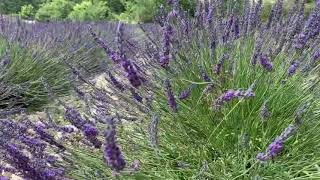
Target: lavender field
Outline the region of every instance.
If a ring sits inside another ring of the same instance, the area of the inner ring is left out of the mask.
[[[158,10],[152,22],[132,24],[120,21],[51,21],[47,22],[27,21],[20,18],[0,14],[0,180],[105,180],[109,179],[150,180],[156,179],[173,180],[185,179],[214,180],[310,180],[320,179],[320,1],[291,0],[290,4],[282,0],[275,0],[268,10],[262,0],[246,0],[242,3],[219,0],[197,1],[193,9],[186,9],[179,0],[167,0]]]

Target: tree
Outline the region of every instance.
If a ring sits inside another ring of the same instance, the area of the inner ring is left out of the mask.
[[[74,2],[67,0],[53,0],[53,1],[46,3],[43,4],[37,12],[35,16],[36,20],[42,21],[46,21],[54,19],[56,20],[60,20],[65,19],[72,10],[72,9],[75,4]]]
[[[68,18],[74,20],[86,21],[93,20],[102,20],[107,18],[109,14],[109,9],[106,2],[98,1],[86,0],[81,3],[77,4],[73,7],[73,11],[69,14]]]
[[[0,0],[0,14],[18,14],[21,9],[22,6],[30,4],[34,7],[37,8],[39,4],[40,4],[46,0]]]
[[[33,18],[35,14],[35,10],[33,5],[29,4],[27,5],[25,5],[21,7],[20,16],[24,19],[31,19]]]

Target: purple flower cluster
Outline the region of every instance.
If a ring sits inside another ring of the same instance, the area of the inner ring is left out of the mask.
[[[196,85],[195,84],[191,84],[188,88],[180,93],[179,98],[180,100],[184,100],[188,98],[191,94],[192,90]]]
[[[271,71],[273,70],[273,66],[269,59],[266,55],[261,55],[260,58],[260,63],[262,67],[266,70],[270,72]]]
[[[230,89],[228,90],[216,99],[213,104],[215,110],[216,109],[220,109],[223,104],[237,98],[251,98],[255,96],[255,92],[254,94],[253,90],[255,86],[255,83],[254,83],[246,90],[241,90],[243,89],[236,90]]]
[[[88,140],[93,144],[95,148],[100,148],[102,144],[97,138],[98,134],[96,127],[87,123],[86,120],[84,120],[79,112],[79,111],[72,107],[66,106],[65,107],[65,119],[69,121],[72,125],[81,130],[82,130],[87,139]]]
[[[43,180],[51,180],[60,179],[64,176],[64,172],[63,168],[55,168],[51,167],[54,162],[47,160],[50,156],[45,153],[46,147],[46,141],[51,145],[56,146],[59,144],[52,142],[55,142],[49,134],[45,133],[41,130],[34,129],[39,137],[40,138],[31,137],[27,132],[28,129],[36,126],[28,122],[21,123],[17,123],[13,121],[0,120],[0,123],[2,127],[0,131],[1,136],[0,141],[0,147],[5,153],[4,157],[6,162],[10,164],[10,166],[14,168],[13,170],[6,168],[0,168],[0,172],[3,170],[21,174],[22,177]],[[54,173],[46,173],[49,171]],[[27,123],[26,126],[22,124]],[[62,148],[61,144],[59,148]],[[40,127],[44,128],[43,126]]]
[[[258,153],[257,158],[258,160],[262,161],[266,161],[270,159],[274,159],[275,157],[281,153],[284,147],[284,142],[296,132],[298,126],[290,124],[281,134],[280,136],[276,137],[274,141],[267,147],[266,152],[262,153]]]
[[[288,70],[288,77],[289,77],[293,76],[299,66],[299,62],[295,61],[293,62],[292,62]]]
[[[97,129],[97,128],[90,124],[85,124],[83,128],[83,132],[86,137],[94,146],[94,147],[99,149],[102,145],[101,141],[98,140],[97,137],[99,133]]]
[[[261,116],[262,121],[266,121],[271,115],[271,111],[270,113],[267,103],[267,101],[265,101],[262,106],[261,109],[260,114],[260,118]]]
[[[170,80],[168,79],[166,79],[164,83],[166,94],[167,95],[168,103],[169,106],[173,112],[177,112],[177,105],[174,95],[172,91],[172,86],[171,88]]]
[[[104,135],[105,137],[105,142],[104,157],[109,167],[113,170],[117,172],[123,170],[126,166],[126,162],[123,156],[119,146],[117,143],[116,136],[116,128],[112,119],[109,123],[109,129],[106,130]]]
[[[170,58],[170,47],[171,37],[173,33],[173,29],[171,25],[169,23],[165,23],[164,27],[163,28],[162,49],[162,53],[160,57],[160,64],[163,68],[167,68],[169,64]]]
[[[228,57],[228,54],[224,54],[220,59],[218,63],[215,67],[214,70],[215,73],[219,75],[221,71],[223,65],[226,59],[228,59],[229,55]]]

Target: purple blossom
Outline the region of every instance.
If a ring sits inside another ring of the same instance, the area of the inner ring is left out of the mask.
[[[288,70],[288,77],[291,77],[296,71],[299,66],[299,62],[292,62]]]
[[[208,75],[203,68],[204,67],[199,66],[200,74],[203,80],[207,82],[212,82],[212,81]]]
[[[39,176],[39,172],[36,169],[32,167],[30,163],[30,159],[25,155],[24,155],[18,147],[14,144],[6,144],[5,147],[5,149],[9,156],[10,156],[9,163],[20,171],[25,176],[29,178],[39,179],[41,180],[43,179]]]
[[[125,75],[133,87],[137,88],[141,85],[142,85],[141,79],[138,75],[135,69],[130,61],[131,60],[122,60],[121,64],[124,69],[126,74]]]
[[[65,150],[66,148],[55,140],[54,136],[53,136],[45,131],[43,126],[36,125],[35,127],[34,125],[34,129],[41,139],[49,143],[50,144],[55,146],[62,150]]]
[[[167,22],[164,26],[163,29],[163,33],[162,42],[163,40],[162,47],[162,53],[160,57],[160,64],[163,68],[167,68],[169,64],[170,58],[170,44],[172,33],[173,35],[173,30],[171,25]]]
[[[90,124],[85,124],[83,128],[83,132],[87,139],[93,144],[95,148],[100,148],[102,145],[101,141],[98,140],[97,137],[99,133],[98,132],[97,128]]]
[[[113,170],[117,172],[121,171],[122,170],[126,167],[126,162],[123,156],[119,146],[118,146],[116,138],[116,128],[114,124],[113,120],[110,120],[109,125],[109,129],[106,130],[104,135],[105,137],[105,144],[104,157],[109,167]]]
[[[172,91],[171,85],[169,80],[167,80],[169,79],[165,80],[164,84],[166,93],[168,99],[168,103],[170,107],[173,112],[177,112],[177,105],[174,95]]]
[[[82,129],[84,125],[85,124],[86,124],[85,120],[82,117],[80,113],[76,109],[72,107],[67,106],[66,105],[65,110],[64,118],[70,122],[71,124],[79,129]]]
[[[307,43],[308,39],[307,35],[303,33],[301,33],[296,37],[295,41],[294,46],[296,49],[302,49],[305,45]]]
[[[246,90],[241,90],[243,89],[236,90],[230,89],[228,90],[215,100],[213,106],[214,104],[215,109],[219,109],[225,102],[228,102],[236,98],[251,98],[255,96],[255,92],[254,94],[253,90],[255,87],[255,83],[254,83]]]
[[[212,25],[214,13],[214,6],[212,5],[210,5],[208,9],[208,11],[206,19],[207,24],[210,26],[211,23]]]
[[[185,90],[180,93],[179,98],[180,100],[184,100],[188,98],[191,94],[192,89],[195,87],[195,84],[193,84]]]
[[[271,112],[269,110],[267,103],[267,101],[265,101],[262,106],[261,108],[260,115],[261,119],[264,121],[265,121],[271,116]]]
[[[258,153],[257,158],[258,160],[262,161],[266,161],[270,159],[274,159],[275,157],[281,153],[284,147],[284,142],[288,140],[288,138],[292,136],[296,131],[297,130],[297,126],[290,124],[281,134],[280,136],[276,137],[274,141],[268,146],[265,153]]]
[[[238,93],[235,91],[231,89],[232,90],[229,90],[222,95],[221,99],[224,101],[229,101],[238,96]]]
[[[277,140],[273,142],[268,146],[267,150],[268,154],[271,158],[273,158],[279,154],[283,149],[283,141],[279,140]]]
[[[224,54],[220,59],[217,65],[216,65],[214,69],[215,73],[219,75],[221,71],[223,65],[226,59],[228,59],[229,56],[226,54]]]
[[[273,66],[266,55],[261,55],[260,58],[260,63],[264,69],[265,69],[270,72],[271,70],[272,72]]]

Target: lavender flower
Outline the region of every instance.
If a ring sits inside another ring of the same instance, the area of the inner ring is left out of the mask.
[[[299,66],[299,62],[292,62],[291,65],[288,70],[288,77],[291,77],[296,71]]]
[[[221,70],[225,60],[228,59],[229,56],[226,54],[224,54],[220,59],[218,63],[215,67],[214,70],[216,74],[220,74]]]
[[[236,90],[230,89],[228,90],[215,100],[213,104],[214,109],[220,109],[221,106],[226,102],[228,102],[236,98],[251,98],[255,96],[253,90],[255,87],[255,83],[254,83],[246,90],[241,90],[243,89]]]
[[[137,88],[141,85],[142,85],[141,79],[138,75],[135,69],[130,61],[131,60],[122,60],[121,64],[124,69],[126,73],[125,76],[126,76],[133,87]]]
[[[64,116],[66,120],[68,120],[71,124],[79,129],[83,129],[82,128],[86,123],[84,119],[83,119],[81,115],[76,109],[72,107],[66,106],[65,108],[65,112]]]
[[[90,124],[85,124],[83,128],[83,132],[87,139],[93,144],[95,148],[99,148],[103,145],[102,144],[97,138],[98,134],[99,134],[97,128]]]
[[[170,40],[173,33],[173,30],[171,25],[167,22],[166,22],[163,29],[163,36],[162,53],[160,59],[160,64],[163,68],[167,68],[169,64],[170,56]]]
[[[55,146],[62,150],[63,150],[67,149],[62,145],[57,142],[52,135],[51,135],[45,131],[43,126],[35,126],[34,129],[41,139],[49,143],[50,144]]]
[[[280,154],[284,147],[284,142],[288,140],[296,131],[297,130],[297,126],[290,124],[281,134],[280,136],[276,137],[274,141],[268,146],[265,153],[258,153],[257,158],[259,160],[263,162],[269,160],[269,159],[273,159],[278,155]]]
[[[189,85],[191,86],[189,87],[185,90],[180,93],[179,98],[180,100],[184,100],[188,98],[190,95],[192,90],[195,86],[195,84],[191,84],[193,85]]]
[[[199,68],[201,76],[202,77],[204,81],[208,82],[212,82],[212,81],[208,75],[203,68],[203,66],[202,68],[199,64]]]
[[[262,106],[261,108],[260,115],[261,119],[264,121],[265,121],[271,116],[271,112],[269,110],[267,103],[267,101],[265,101]]]
[[[266,69],[268,71],[272,71],[273,67],[273,66],[266,55],[261,55],[260,58],[260,63],[264,69]]]
[[[105,137],[105,144],[104,157],[109,167],[113,170],[117,172],[118,172],[124,169],[126,165],[126,162],[123,156],[119,146],[118,146],[116,138],[116,128],[114,124],[113,120],[110,120],[109,125],[110,126],[108,130],[106,130],[104,135]]]
[[[37,170],[31,166],[30,161],[30,160],[27,156],[22,153],[20,149],[18,149],[17,145],[13,144],[6,144],[5,147],[5,149],[9,156],[10,156],[9,163],[16,168],[20,170],[23,174],[25,176],[29,178],[40,179],[40,180],[43,179],[39,176],[39,172],[37,172]]]
[[[164,84],[168,100],[168,103],[170,107],[173,112],[177,112],[177,103],[176,103],[174,95],[172,91],[171,85],[169,80],[167,79]]]

